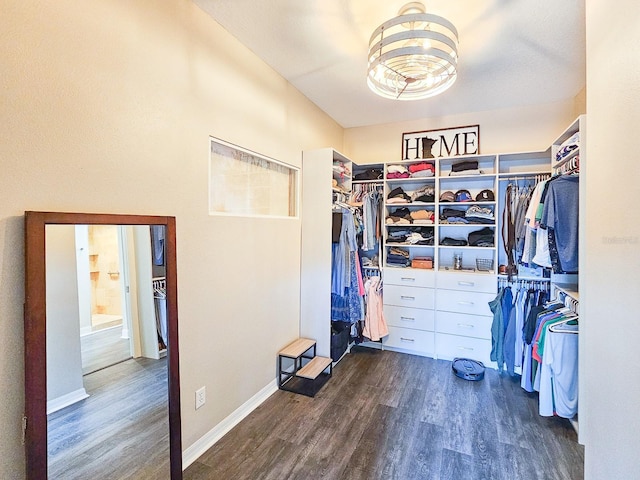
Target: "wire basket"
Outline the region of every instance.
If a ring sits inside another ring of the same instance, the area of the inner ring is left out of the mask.
[[[494,263],[494,259],[486,259],[476,258],[476,266],[477,270],[482,271],[489,271],[493,270]]]

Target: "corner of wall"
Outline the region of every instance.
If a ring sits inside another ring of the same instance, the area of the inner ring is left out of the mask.
[[[586,84],[576,95],[574,98],[574,117],[576,118],[581,115],[586,113],[586,99],[587,89]]]

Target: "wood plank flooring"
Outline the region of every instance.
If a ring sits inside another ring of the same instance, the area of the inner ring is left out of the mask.
[[[121,326],[102,329],[80,337],[83,372],[83,376],[131,358],[130,340],[121,338],[122,332],[122,326]]]
[[[185,471],[184,480],[259,479],[282,480],[373,480],[377,479],[420,480],[514,480],[521,479],[560,480],[578,480],[583,478],[584,451],[567,419],[539,417],[537,397],[522,390],[517,382],[488,369],[484,380],[477,382],[462,381],[451,373],[451,362],[370,349],[358,349],[355,353],[348,354],[334,369],[334,376],[314,398],[278,391],[204,454]]]
[[[142,358],[128,360],[84,377],[86,389],[90,397],[48,416],[48,457],[49,478],[69,480],[103,479],[160,480],[169,478],[168,382],[166,358],[159,360]]]

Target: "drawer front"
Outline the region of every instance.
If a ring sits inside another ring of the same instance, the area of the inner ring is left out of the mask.
[[[411,308],[434,309],[435,305],[435,293],[434,289],[393,285],[384,285],[383,300],[385,305],[392,305]]]
[[[384,282],[388,285],[400,285],[435,288],[435,271],[423,269],[395,268],[384,268]]]
[[[434,331],[435,323],[435,314],[434,310],[418,309],[414,308],[400,307],[389,305],[384,305],[384,316],[387,323],[390,326],[409,328],[419,330]]]
[[[493,366],[490,360],[491,344],[490,340],[481,339],[437,333],[435,336],[436,354],[438,359],[452,360],[457,357],[466,358],[481,361],[485,366],[489,367]]]
[[[493,317],[482,316],[438,311],[436,314],[436,329],[438,333],[443,333],[462,336],[472,337],[491,340],[491,326],[493,321]]]
[[[428,355],[434,355],[435,351],[434,340],[435,334],[432,332],[389,326],[389,335],[383,338],[383,344],[389,347],[413,351]]]
[[[443,311],[476,315],[493,316],[488,303],[495,298],[495,294],[472,292],[466,292],[451,290],[444,290],[438,289],[436,303],[438,311]]]
[[[497,281],[496,276],[483,274],[439,272],[437,280],[437,284],[438,288],[453,290],[469,291],[489,293],[497,294]]]

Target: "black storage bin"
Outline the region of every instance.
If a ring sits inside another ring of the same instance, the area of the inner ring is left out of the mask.
[[[351,325],[349,323],[341,322],[332,322],[331,349],[331,357],[334,362],[339,360],[346,351],[348,347],[349,342]]]

